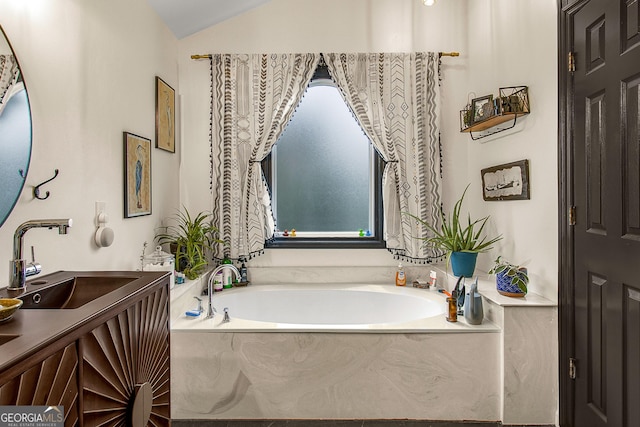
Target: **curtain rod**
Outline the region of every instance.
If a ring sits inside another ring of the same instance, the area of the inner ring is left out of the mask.
[[[191,59],[197,60],[200,59],[211,59],[213,55],[209,54],[200,55],[194,54],[196,55],[191,55]],[[460,56],[460,52],[439,52],[439,56],[456,57]]]

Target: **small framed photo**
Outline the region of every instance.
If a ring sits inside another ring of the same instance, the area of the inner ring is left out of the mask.
[[[143,137],[126,132],[123,133],[124,145],[124,217],[128,218],[147,215],[151,215],[151,140]]]
[[[482,97],[476,98],[472,100],[472,106],[471,110],[473,113],[473,123],[481,122],[489,118],[494,115],[493,95],[488,95]]]
[[[160,77],[156,76],[156,148],[175,153],[175,90],[160,78]]]
[[[530,199],[529,177],[529,160],[521,160],[514,162],[500,165],[484,169],[481,172],[482,179],[483,197],[485,201],[518,200],[526,200]]]

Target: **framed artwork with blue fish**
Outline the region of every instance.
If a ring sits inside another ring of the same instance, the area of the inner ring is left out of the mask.
[[[151,215],[151,196],[152,192],[151,185],[151,140],[128,132],[123,132],[124,146],[124,217],[128,218],[147,215]]]
[[[481,170],[483,194],[483,200],[488,201],[517,200],[526,200],[530,199],[529,175],[529,160],[521,160],[515,162],[499,165]]]

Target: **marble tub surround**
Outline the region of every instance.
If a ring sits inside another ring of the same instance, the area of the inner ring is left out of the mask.
[[[555,425],[557,420],[559,399],[558,370],[558,334],[557,303],[537,294],[530,292],[524,297],[518,298],[503,296],[496,291],[495,276],[479,275],[478,287],[484,302],[485,318],[501,328],[500,345],[502,349],[501,379],[503,394],[502,409],[500,418],[505,425],[530,424],[543,425]],[[455,286],[456,278],[438,269],[439,276],[442,280],[442,286],[451,289]]]
[[[485,321],[482,325],[450,324],[441,316],[431,319],[440,323],[407,326],[396,330],[343,331],[279,329],[273,325],[241,325],[239,319],[220,326],[221,315],[212,320],[186,319],[184,311],[195,307],[195,299],[206,282],[191,281],[172,290],[172,418],[177,420],[306,419],[388,419],[497,421],[509,425],[555,425],[557,409],[557,320],[555,303],[531,293],[525,298],[509,298],[498,294],[492,277],[482,277],[478,284],[484,297]],[[349,281],[364,276],[370,283],[393,284],[394,267],[309,268],[295,267],[281,268],[250,268],[252,287],[267,283],[273,284],[297,280],[310,285],[326,280],[340,286],[349,287]],[[427,278],[434,265],[408,268],[408,282],[420,275]],[[436,267],[441,288],[455,280]],[[226,292],[243,292],[240,288]]]
[[[500,333],[464,334],[465,344],[470,351],[460,352],[460,335],[448,334],[253,333],[172,332],[172,419],[292,419],[443,419],[492,421],[499,419],[501,403],[498,348]]]
[[[272,266],[249,267],[249,278],[252,283],[263,284],[270,284],[293,283],[300,284],[313,283],[336,284],[366,283],[373,284],[395,284],[395,276],[397,268],[397,262],[395,265],[367,266]],[[440,272],[444,272],[444,266],[435,265],[420,265],[403,263],[407,279],[407,286],[411,286],[412,281],[419,278],[427,283],[429,279],[429,271],[435,268]]]

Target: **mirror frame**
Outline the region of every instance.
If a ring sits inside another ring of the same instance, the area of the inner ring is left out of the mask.
[[[15,207],[24,188],[28,174],[30,165],[33,145],[33,118],[28,88],[24,77],[24,73],[14,49],[2,25],[0,25],[0,36],[4,37],[4,39],[14,57],[21,75],[22,82],[24,86],[29,116],[29,141],[28,154],[24,171],[22,174],[22,182],[18,189],[14,199],[6,213],[4,218],[0,217],[0,227],[3,225]]]

